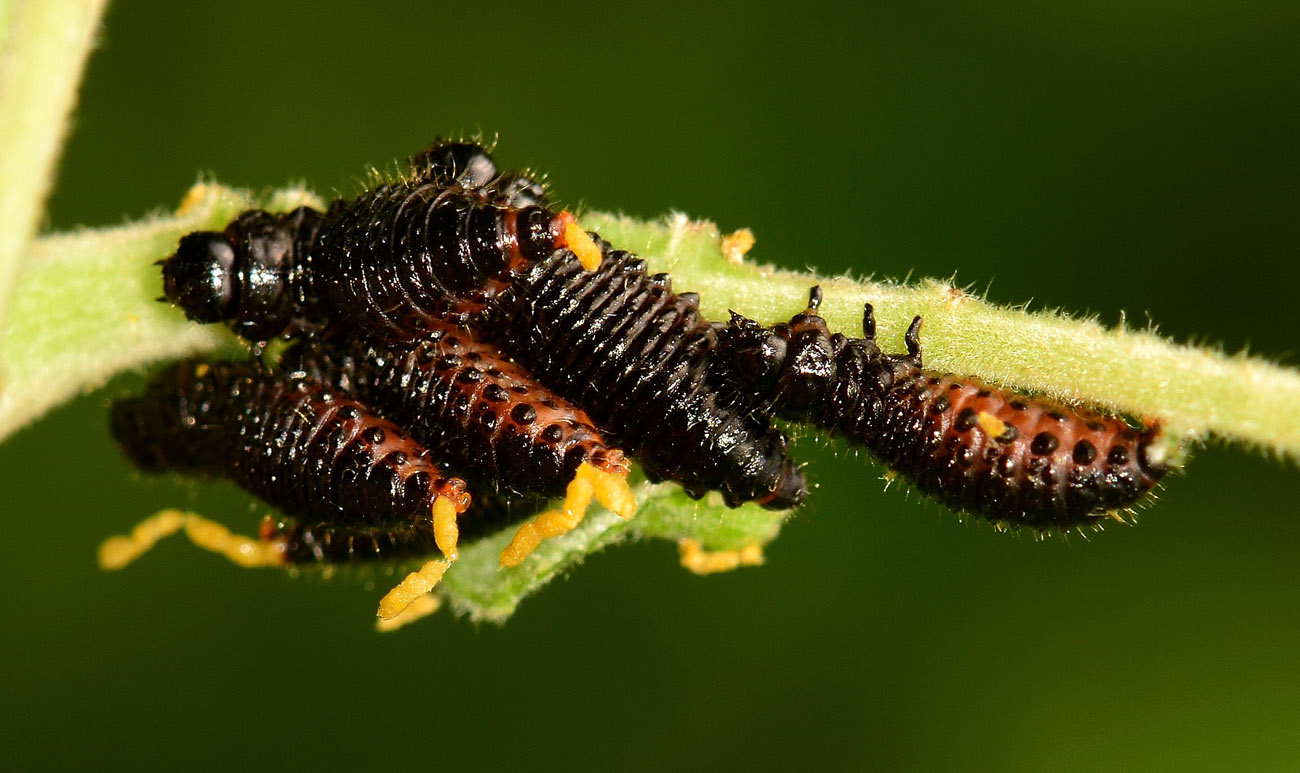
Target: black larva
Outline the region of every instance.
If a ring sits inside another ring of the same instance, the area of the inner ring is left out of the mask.
[[[977,513],[996,522],[1045,530],[1067,529],[1091,523],[1136,503],[1167,472],[1157,450],[1158,424],[1135,429],[1120,419],[998,389],[974,380],[922,369],[918,317],[907,333],[907,355],[884,355],[875,344],[873,307],[865,305],[862,339],[831,333],[817,312],[821,290],[813,288],[807,310],[770,329],[737,314],[720,336],[725,372],[769,413],[820,427],[872,451],[889,467],[956,510]]]

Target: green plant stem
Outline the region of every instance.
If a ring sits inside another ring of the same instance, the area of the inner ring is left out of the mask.
[[[36,232],[53,179],[52,172],[61,148],[68,118],[74,105],[84,65],[106,1],[102,0],[0,0],[0,212],[4,212],[4,225],[0,229],[0,318],[4,313],[15,282],[21,271],[27,246]]]

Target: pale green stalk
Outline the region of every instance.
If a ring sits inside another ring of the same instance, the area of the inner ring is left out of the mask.
[[[3,313],[20,271],[27,244],[36,233],[53,178],[53,170],[60,152],[68,118],[75,103],[83,69],[106,1],[102,0],[0,0],[0,212],[4,213],[4,224],[0,231],[0,317]]]

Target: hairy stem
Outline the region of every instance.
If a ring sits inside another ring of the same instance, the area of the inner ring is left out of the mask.
[[[38,226],[53,178],[52,171],[60,152],[67,121],[74,104],[84,65],[106,0],[0,0],[0,211],[5,215],[0,231],[0,318],[4,313],[15,282],[21,272],[28,245]]]

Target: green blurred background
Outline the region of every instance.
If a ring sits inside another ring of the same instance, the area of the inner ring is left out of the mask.
[[[797,446],[819,488],[768,551],[767,567],[702,579],[683,572],[667,542],[610,549],[527,602],[505,628],[475,626],[446,613],[386,637],[369,627],[380,588],[241,570],[173,539],[121,574],[100,574],[93,560],[98,541],[163,506],[184,504],[249,531],[262,511],[228,487],[140,479],[116,453],[104,428],[107,400],[140,384],[135,377],[63,408],[1,447],[9,541],[0,579],[6,622],[0,635],[0,747],[17,768],[359,769],[370,766],[661,769],[1232,769],[1300,767],[1300,476],[1294,466],[1216,444],[1202,450],[1135,527],[1070,542],[1001,535],[880,483],[880,468],[807,437]],[[754,258],[834,273],[952,276],[1003,301],[1154,323],[1173,337],[1249,349],[1294,364],[1300,213],[1300,11],[1294,3],[962,3],[922,9],[911,3],[650,7],[540,4],[280,3],[226,1],[198,11],[173,3],[115,2],[91,64],[46,226],[108,225],[174,205],[201,170],[226,183],[261,188],[302,180],[323,193],[354,193],[367,165],[389,166],[439,134],[499,135],[499,161],[546,170],[561,202],[651,217],[675,209],[758,233]]]

